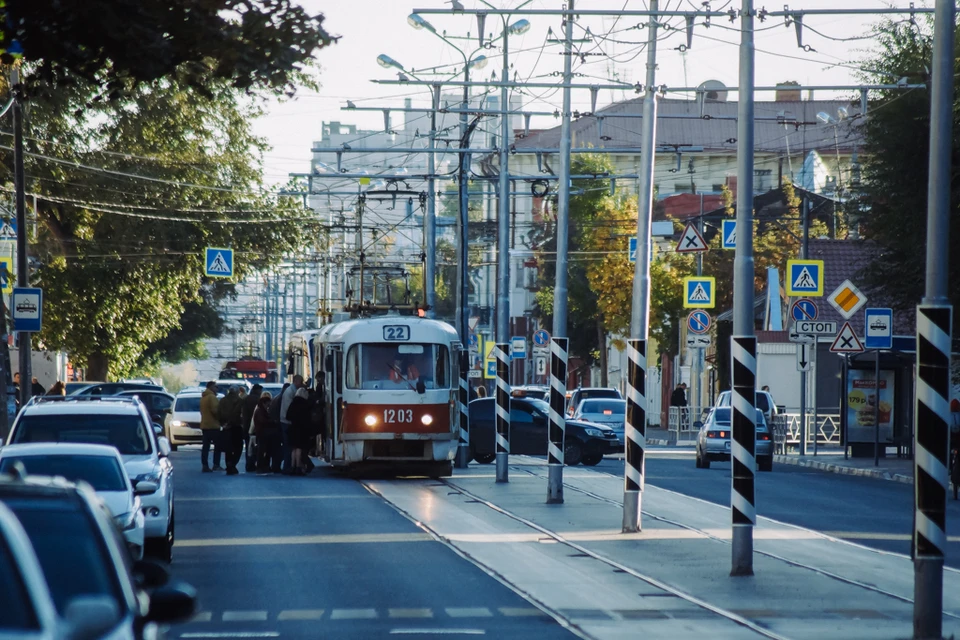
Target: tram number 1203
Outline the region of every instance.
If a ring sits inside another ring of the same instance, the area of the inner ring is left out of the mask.
[[[404,410],[386,409],[383,413],[383,419],[385,424],[396,423],[413,423],[413,410]]]

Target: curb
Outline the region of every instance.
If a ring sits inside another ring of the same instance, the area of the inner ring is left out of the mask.
[[[696,446],[696,441],[692,440],[684,440],[678,441],[671,439],[654,439],[646,438],[645,443],[650,445],[670,447],[692,447]]]
[[[795,456],[776,454],[773,460],[778,463],[815,469],[838,474],[873,478],[913,485],[914,481],[913,476],[897,473],[893,473],[876,469],[850,467],[822,461],[801,459]]]

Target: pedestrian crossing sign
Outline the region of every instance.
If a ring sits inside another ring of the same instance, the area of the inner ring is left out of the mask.
[[[722,222],[722,249],[736,249],[736,219],[724,219]]]
[[[687,277],[683,279],[684,292],[684,308],[713,308],[715,305],[715,277],[694,276],[692,277]]]
[[[208,247],[205,251],[205,275],[212,277],[218,277],[229,278],[234,275],[234,259],[233,249]]]
[[[787,274],[786,283],[788,296],[798,296],[802,297],[817,296],[823,296],[824,261],[820,260],[787,260]]]
[[[5,294],[12,294],[15,279],[12,260],[8,259],[0,259],[0,291]]]
[[[17,228],[15,220],[4,221],[0,227],[0,241],[6,241],[15,242],[17,239]]]

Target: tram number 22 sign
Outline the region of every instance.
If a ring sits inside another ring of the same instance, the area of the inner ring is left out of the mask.
[[[383,413],[383,419],[385,424],[402,423],[413,423],[413,411],[408,409],[407,410],[401,409],[397,410],[393,409],[385,409]]]
[[[383,341],[408,341],[410,338],[410,330],[409,326],[403,325],[387,325],[383,327]]]

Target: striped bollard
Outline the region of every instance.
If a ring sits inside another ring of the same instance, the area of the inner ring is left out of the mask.
[[[731,505],[732,515],[732,576],[744,576],[753,575],[753,528],[756,522],[755,485],[756,462],[755,457],[756,420],[755,397],[756,362],[756,336],[734,336],[731,341],[732,378],[733,382],[732,403],[732,434],[731,445],[732,479]]]
[[[563,476],[565,429],[566,380],[568,357],[568,338],[559,338],[554,337],[551,341],[549,430],[548,435],[548,487],[547,504],[559,504],[564,502],[563,491]]]
[[[459,443],[455,463],[456,468],[464,469],[468,467],[471,456],[470,450],[468,405],[469,401],[469,382],[468,378],[470,362],[469,351],[465,349],[460,352],[459,409],[460,420]]]
[[[630,339],[627,346],[628,360],[628,380],[625,425],[625,476],[622,532],[633,533],[641,530],[641,496],[644,489],[646,408],[645,389],[646,355],[646,340]]]
[[[508,482],[508,464],[510,432],[510,396],[509,375],[509,362],[510,344],[497,343],[495,347],[495,355],[497,363],[496,402],[496,424],[497,428],[496,441],[496,483]]]
[[[917,309],[917,362],[914,428],[915,528],[913,538],[913,552],[915,576],[914,621],[914,638],[940,638],[942,633],[943,567],[947,540],[945,526],[946,499],[949,475],[950,365],[952,318],[952,307],[948,305],[920,305]]]

